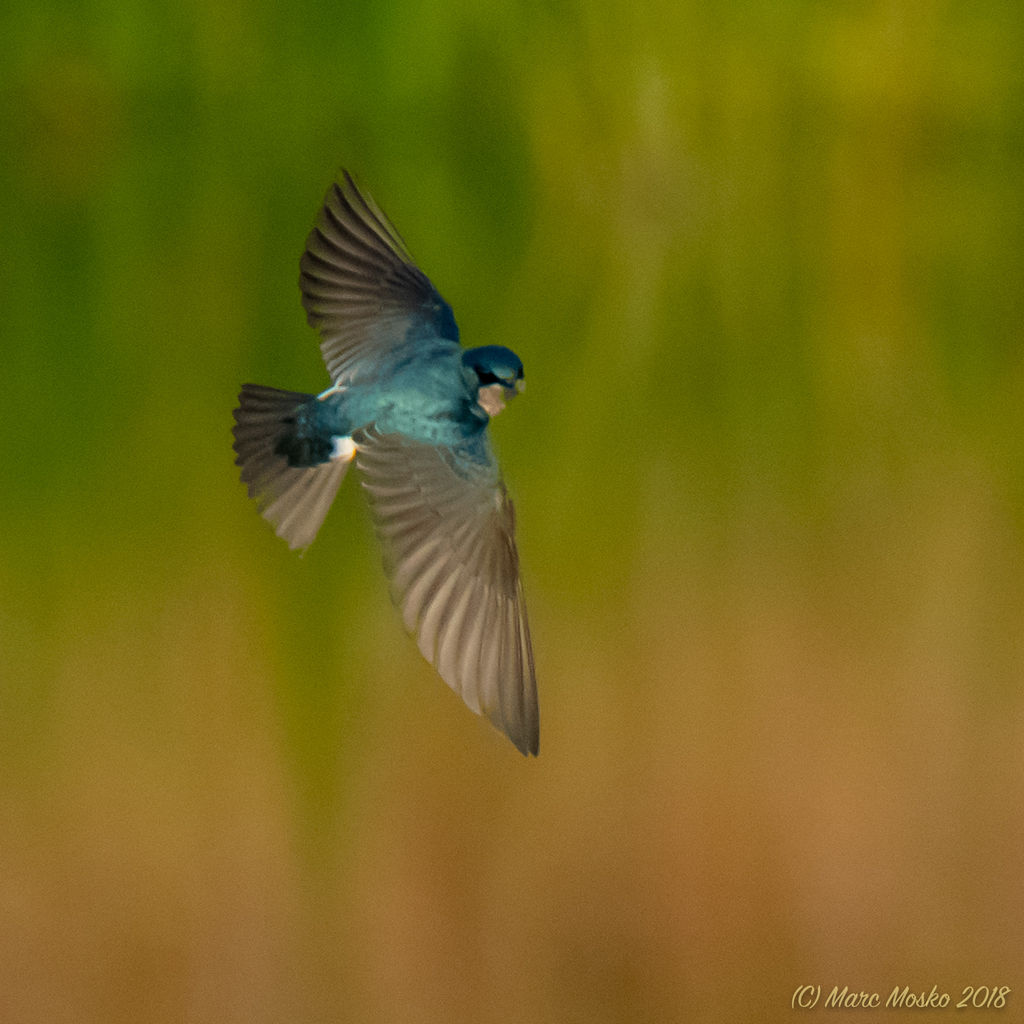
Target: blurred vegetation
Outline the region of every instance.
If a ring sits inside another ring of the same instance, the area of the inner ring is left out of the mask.
[[[5,358],[0,516],[0,1016],[9,1021],[627,1021],[785,1019],[797,985],[919,989],[1020,984],[1024,931],[1024,646],[1024,10],[1016,3],[674,3],[364,4],[8,0],[0,14],[0,308]],[[390,605],[359,489],[350,481],[306,558],[291,555],[250,507],[231,461],[230,412],[243,379],[314,391],[327,381],[297,297],[298,256],[324,191],[340,164],[359,174],[456,312],[466,344],[508,344],[524,358],[530,387],[493,431],[517,509],[542,692],[542,757],[529,764],[444,688],[405,637]]]

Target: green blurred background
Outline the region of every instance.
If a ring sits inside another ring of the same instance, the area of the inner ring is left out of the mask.
[[[1013,986],[1007,1020],[1024,1002],[1024,513],[1024,10],[1019,3],[526,2],[373,4],[7,0],[0,15],[0,311],[4,358],[0,578],[0,1020],[15,1022],[588,1022],[784,1020],[798,984],[877,990]],[[524,358],[530,388],[495,425],[495,443],[516,502],[542,698],[541,758],[529,762],[457,700],[421,660],[390,605],[365,506],[351,479],[306,557],[292,555],[253,510],[231,462],[231,410],[243,379],[314,392],[328,383],[297,296],[298,257],[326,187],[341,164],[358,172],[456,312],[466,344],[509,344]]]

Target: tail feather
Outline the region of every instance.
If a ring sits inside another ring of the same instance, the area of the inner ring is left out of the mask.
[[[239,397],[239,407],[234,411],[235,425],[233,429],[236,464],[241,467],[241,479],[262,514],[292,549],[307,547],[314,540],[348,468],[354,451],[345,450],[314,465],[294,465],[288,454],[296,449],[295,420],[300,409],[316,398],[312,395],[245,383]]]

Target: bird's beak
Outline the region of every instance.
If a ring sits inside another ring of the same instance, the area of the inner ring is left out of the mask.
[[[515,383],[515,390],[516,394],[521,394],[525,389],[526,383],[524,378],[519,378]]]

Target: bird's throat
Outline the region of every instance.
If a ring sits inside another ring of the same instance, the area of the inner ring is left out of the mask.
[[[500,384],[489,384],[478,389],[477,403],[493,418],[505,408],[505,400],[504,387]]]

